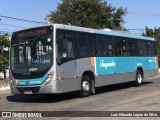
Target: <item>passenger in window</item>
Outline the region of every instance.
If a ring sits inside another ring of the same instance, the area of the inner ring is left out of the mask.
[[[65,40],[61,40],[59,45],[58,46],[58,52],[59,50],[58,58],[66,58],[67,56],[67,48],[66,41]]]
[[[109,56],[112,56],[112,51],[109,51]]]
[[[96,48],[92,48],[91,51],[91,56],[96,56],[97,52]]]
[[[79,53],[81,57],[85,57],[88,56],[88,47],[86,46],[81,46],[79,49]]]
[[[97,55],[99,56],[103,55],[100,50],[98,50]]]
[[[67,53],[65,52],[63,52],[62,55],[63,58],[66,58],[67,57]]]
[[[67,47],[68,57],[74,57],[73,50],[73,46],[71,41],[68,41]]]

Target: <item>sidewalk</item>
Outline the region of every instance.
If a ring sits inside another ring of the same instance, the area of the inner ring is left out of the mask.
[[[9,79],[4,79],[6,80],[0,80],[0,90],[4,90],[9,89]]]
[[[11,88],[8,86],[6,87],[4,87],[0,88],[0,92],[2,90],[7,90]]]

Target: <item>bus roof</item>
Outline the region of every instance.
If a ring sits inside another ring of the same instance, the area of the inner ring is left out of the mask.
[[[142,36],[138,36],[128,32],[124,31],[113,30],[105,28],[106,29],[96,29],[81,27],[69,25],[63,24],[47,24],[45,25],[37,26],[25,29],[18,31],[15,32],[19,32],[21,31],[30,29],[34,28],[43,27],[51,25],[56,26],[56,28],[60,28],[65,29],[76,31],[85,32],[99,34],[101,34],[115,36],[130,38],[132,38],[146,40],[154,41],[154,38],[150,37]],[[14,31],[13,35],[15,33]]]
[[[117,36],[121,37],[132,38],[146,40],[154,41],[154,38],[150,37],[142,36],[138,36],[128,32],[124,31],[120,31],[108,29],[104,28],[106,29],[96,29],[81,27],[69,25],[57,24],[55,24],[57,27],[63,25],[65,29],[74,30],[76,31],[87,32],[98,34],[102,34],[106,35]]]

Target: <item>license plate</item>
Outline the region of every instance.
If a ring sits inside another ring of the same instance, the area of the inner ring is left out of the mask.
[[[26,90],[25,89],[24,94],[32,94],[34,93],[30,90]]]

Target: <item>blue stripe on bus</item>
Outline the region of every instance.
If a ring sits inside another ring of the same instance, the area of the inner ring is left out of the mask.
[[[100,34],[109,35],[123,37],[131,38],[140,39],[153,41],[154,39],[150,37],[140,36],[133,36],[125,34],[121,33],[123,34],[120,34],[111,32],[103,31],[105,32],[99,31],[94,30],[93,33]]]
[[[134,72],[137,70],[137,67],[142,67],[144,71],[145,70],[153,70],[157,69],[157,60],[155,61],[154,57],[95,57],[96,66],[95,67],[96,75],[115,74],[117,73]]]
[[[39,85],[43,84],[46,79],[47,79],[48,75],[49,74],[45,74],[42,78],[32,79],[20,79],[16,85],[17,86],[26,86]]]

